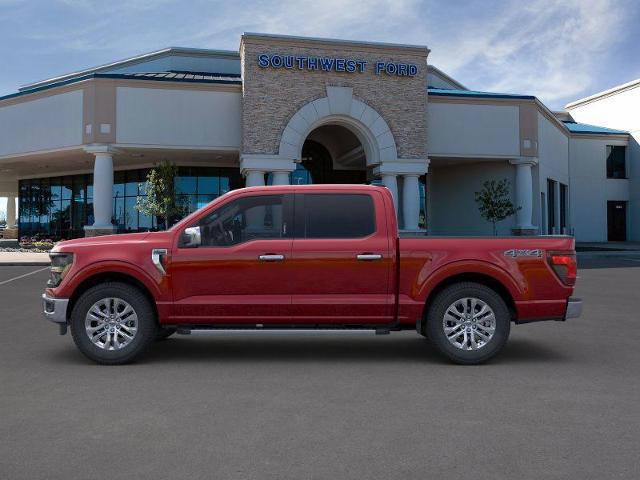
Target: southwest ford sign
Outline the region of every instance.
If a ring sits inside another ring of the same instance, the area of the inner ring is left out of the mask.
[[[341,72],[353,74],[358,73],[364,73],[368,68],[372,68],[376,75],[403,76],[411,77],[416,75],[418,70],[415,64],[400,63],[379,61],[375,62],[370,66],[367,61],[354,59],[349,59],[333,57],[315,57],[273,54],[260,54],[258,57],[258,65],[262,68],[284,69],[314,71]]]

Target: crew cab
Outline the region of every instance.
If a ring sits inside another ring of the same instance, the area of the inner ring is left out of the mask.
[[[360,185],[258,186],[231,191],[190,215],[166,231],[103,236],[60,242],[51,252],[51,274],[43,299],[44,317],[59,324],[62,335],[70,328],[75,344],[84,355],[100,364],[120,364],[134,360],[155,341],[173,334],[218,334],[228,331],[244,333],[307,332],[336,334],[356,331],[382,333],[411,329],[428,338],[434,347],[455,363],[478,364],[496,355],[507,342],[511,325],[543,320],[563,320],[581,315],[581,301],[571,297],[577,275],[574,238],[566,236],[449,238],[399,234],[392,195],[385,187]]]

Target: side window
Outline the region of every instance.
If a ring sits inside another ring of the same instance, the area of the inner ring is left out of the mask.
[[[373,234],[376,228],[375,221],[375,213],[373,201],[370,195],[362,194],[304,194],[304,229],[297,229],[302,238],[360,238]]]
[[[622,179],[627,178],[625,157],[626,157],[626,146],[607,146],[607,178],[618,179]]]
[[[284,217],[284,195],[260,195],[240,198],[218,209],[200,221],[201,247],[213,247],[230,246],[258,239],[278,239],[287,237],[287,226]]]

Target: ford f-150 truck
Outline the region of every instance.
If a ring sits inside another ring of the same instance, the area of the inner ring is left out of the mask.
[[[517,324],[541,320],[563,320],[581,315],[581,301],[571,297],[577,274],[574,239],[567,236],[539,237],[445,238],[398,234],[393,196],[385,187],[360,185],[260,186],[231,191],[190,215],[166,231],[104,236],[60,242],[51,252],[51,274],[43,299],[44,317],[59,324],[62,335],[70,328],[75,344],[84,355],[101,364],[122,364],[137,358],[153,341],[176,333],[203,334],[227,331],[247,333],[302,332],[332,333],[360,331],[382,333],[414,328],[452,361],[463,364],[481,363],[497,354],[506,343],[512,322]]]

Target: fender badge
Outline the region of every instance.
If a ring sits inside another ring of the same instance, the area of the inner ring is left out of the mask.
[[[504,252],[504,256],[515,258],[518,257],[542,257],[542,250],[538,249],[511,249]]]

